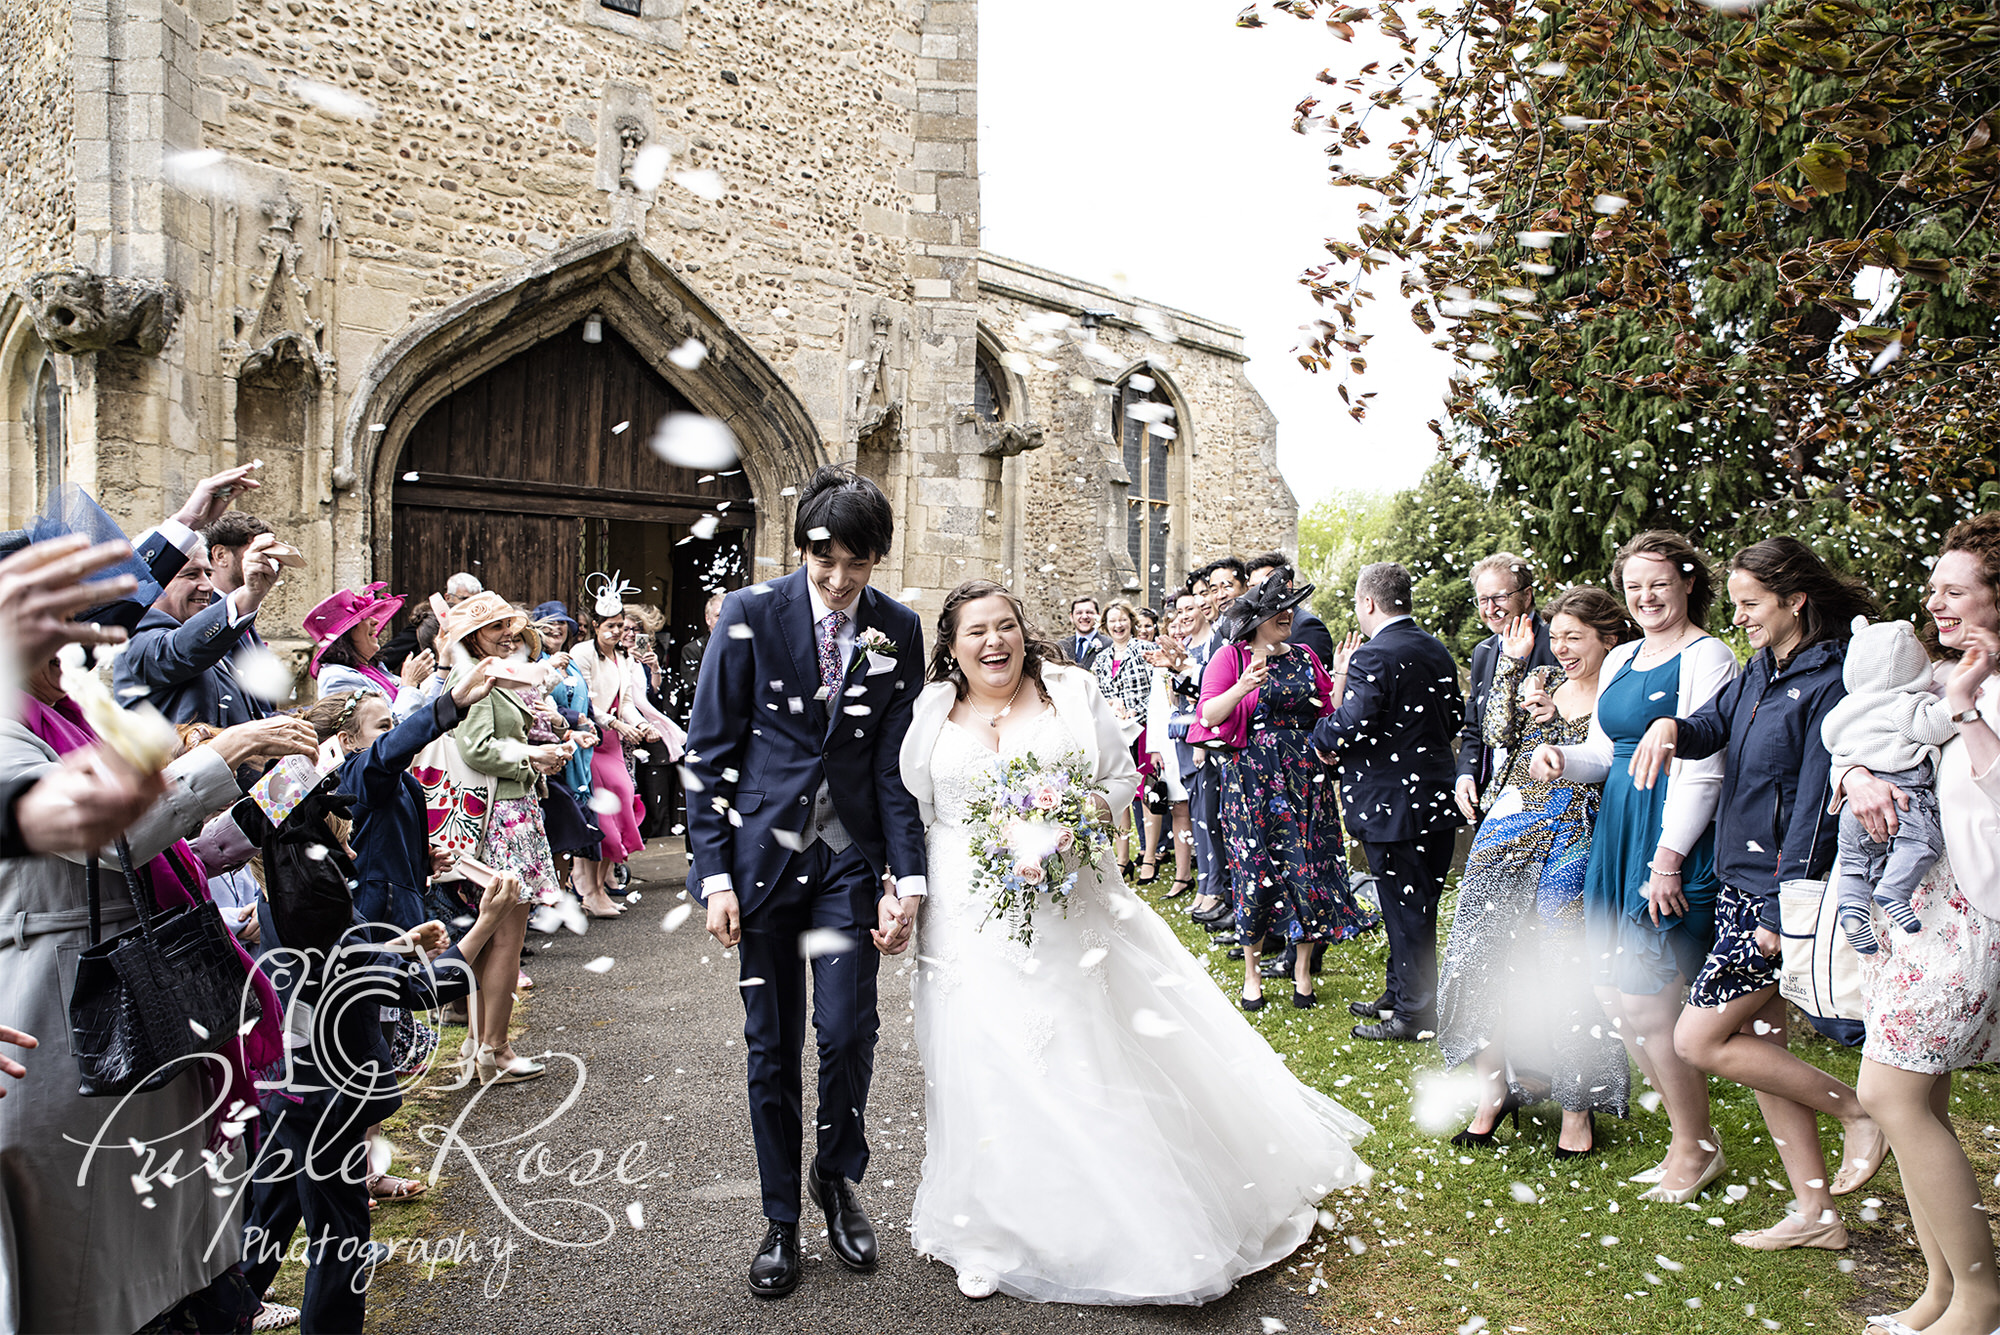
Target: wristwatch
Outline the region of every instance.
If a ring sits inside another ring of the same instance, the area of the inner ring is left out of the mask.
[[[1952,715],[1951,719],[1954,723],[1965,724],[1982,721],[1983,717],[1979,708],[1975,705],[1962,713]]]

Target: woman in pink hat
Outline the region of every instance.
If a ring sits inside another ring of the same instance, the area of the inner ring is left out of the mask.
[[[414,652],[403,664],[400,680],[376,665],[382,629],[406,603],[403,596],[383,596],[386,584],[377,582],[357,591],[341,590],[319,604],[304,618],[303,629],[316,648],[308,669],[323,698],[349,689],[379,692],[390,700],[392,717],[400,722],[420,708],[426,695],[422,687],[433,675],[437,661],[429,651]]]

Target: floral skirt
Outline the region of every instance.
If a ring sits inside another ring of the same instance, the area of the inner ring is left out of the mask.
[[[560,883],[545,831],[541,803],[533,795],[494,802],[482,848],[482,860],[495,869],[517,875],[523,884],[519,902],[553,902],[560,894]]]
[[[2000,923],[1973,908],[1959,892],[1947,858],[1940,859],[1912,897],[1911,906],[1923,923],[1918,933],[1906,933],[1889,922],[1879,908],[1872,909],[1879,952],[1861,957],[1862,980],[1867,999],[1865,1058],[1883,1065],[1920,1074],[1942,1074],[1996,1059],[2000,1049]]]
[[[1781,961],[1765,957],[1756,947],[1755,936],[1764,899],[1757,895],[1726,884],[1718,888],[1714,908],[1715,937],[1707,959],[1689,989],[1687,1005],[1710,1010],[1737,999],[1778,985]]]

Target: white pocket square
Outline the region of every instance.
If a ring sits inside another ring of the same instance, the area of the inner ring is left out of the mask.
[[[896,671],[896,662],[894,658],[881,655],[869,650],[866,654],[867,662],[865,675],[871,676]]]

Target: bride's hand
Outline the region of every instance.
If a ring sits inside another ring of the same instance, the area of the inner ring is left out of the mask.
[[[878,903],[878,926],[870,931],[877,950],[884,955],[898,955],[908,946],[919,903],[920,896],[897,897],[894,893],[894,883],[885,877],[885,893]]]

